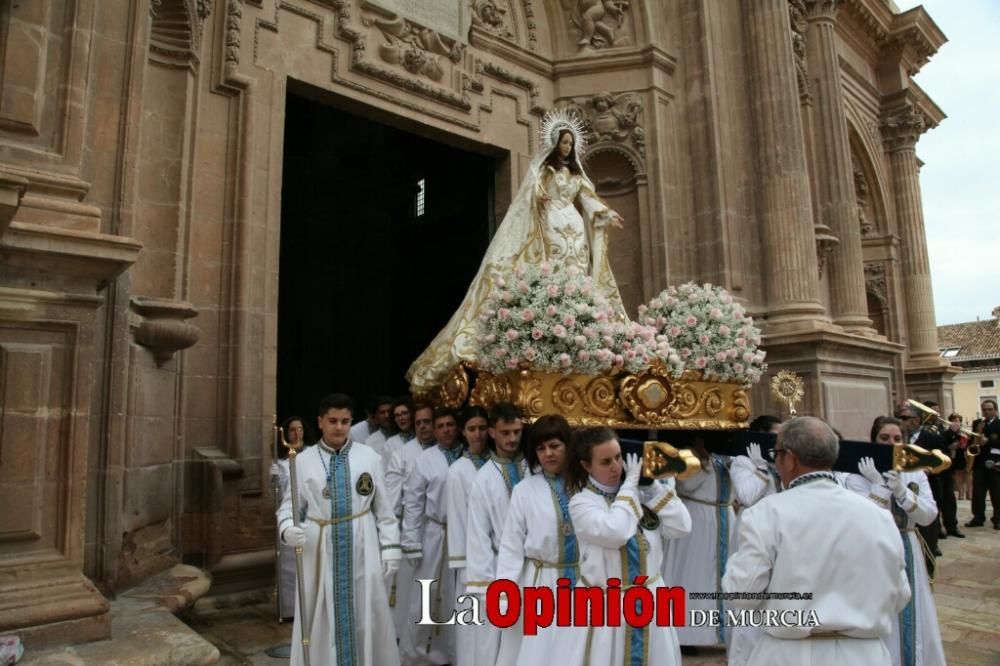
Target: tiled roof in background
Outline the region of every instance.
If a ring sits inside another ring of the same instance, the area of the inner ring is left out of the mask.
[[[939,326],[938,331],[938,345],[941,350],[946,350],[958,348],[957,354],[953,355],[945,353],[945,358],[954,362],[1000,358],[1000,323],[997,319],[991,318],[986,320]]]

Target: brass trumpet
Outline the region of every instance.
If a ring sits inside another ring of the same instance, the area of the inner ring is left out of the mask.
[[[976,458],[981,452],[983,435],[985,428],[985,420],[984,418],[972,432],[975,439],[968,442],[966,449],[966,461],[965,470],[971,473]]]
[[[906,402],[921,413],[921,425],[933,424],[939,427],[947,428],[951,428],[951,423],[941,416],[939,412],[915,400],[910,399]],[[967,449],[967,455],[971,452],[973,457],[979,454],[983,435],[967,428],[960,427],[958,432],[964,435],[968,438],[969,442]],[[975,451],[970,451],[975,447]]]

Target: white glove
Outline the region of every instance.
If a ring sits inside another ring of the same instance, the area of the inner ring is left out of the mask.
[[[304,545],[306,541],[306,535],[305,530],[299,527],[293,525],[286,528],[282,533],[282,541],[287,545],[295,547]]]
[[[622,485],[623,488],[627,486],[636,489],[641,475],[642,468],[641,459],[636,453],[627,454],[624,466],[626,474],[626,477]]]
[[[269,471],[269,475],[273,477],[276,476],[280,476],[280,468],[276,462],[272,462]]]
[[[753,442],[748,445],[747,456],[756,468],[763,471],[768,469],[768,463],[761,454],[760,444]]]
[[[883,485],[884,481],[882,474],[876,469],[873,459],[870,457],[862,457],[858,464],[859,473],[867,479],[871,484],[880,486]]]
[[[901,502],[905,500],[907,495],[907,489],[899,472],[895,470],[891,470],[884,473],[885,482],[897,500]]]
[[[399,568],[399,559],[390,559],[388,560],[382,560],[382,566],[383,574],[386,581],[390,580],[395,575]]]

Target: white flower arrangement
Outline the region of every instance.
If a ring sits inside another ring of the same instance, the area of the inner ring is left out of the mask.
[[[525,368],[543,372],[599,375],[615,369],[638,373],[657,359],[667,360],[672,351],[665,335],[657,335],[655,328],[636,322],[628,322],[597,290],[592,279],[573,267],[562,269],[543,262],[539,265],[518,264],[512,273],[493,274],[493,287],[479,315],[477,340],[479,351],[476,363],[479,368],[495,374]]]
[[[648,305],[639,307],[639,319],[644,324],[655,327],[658,333],[666,336],[675,356],[669,356],[671,376],[679,377],[685,368],[702,371],[704,378],[711,380],[737,383],[747,386],[758,382],[766,369],[765,352],[758,349],[761,340],[760,331],[725,289],[709,284],[700,285],[690,282],[678,287],[670,287],[651,300]]]

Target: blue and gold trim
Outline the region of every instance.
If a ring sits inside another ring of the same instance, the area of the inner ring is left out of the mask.
[[[329,453],[330,461],[327,470],[327,486],[330,491],[330,513],[333,523],[331,531],[332,576],[334,608],[333,634],[337,666],[350,666],[358,662],[357,647],[355,641],[354,590],[353,574],[354,570],[353,521],[344,519],[353,515],[353,493],[355,489],[351,481],[349,458],[351,442],[337,452]],[[327,449],[323,448],[320,452],[321,458]]]
[[[717,534],[716,538],[717,546],[716,591],[722,592],[722,578],[724,574],[729,554],[730,515],[731,489],[731,483],[729,473],[725,463],[720,457],[713,454],[711,458],[717,481]],[[716,630],[718,643],[725,643],[725,624],[720,622]],[[717,607],[720,617],[725,617],[725,612],[722,595],[717,595]]]
[[[545,474],[545,478],[548,483],[555,509],[557,537],[559,544],[559,555],[558,562],[562,565],[559,570],[558,576],[568,578],[573,587],[576,583],[579,557],[577,540],[573,527],[568,507],[569,499],[562,477]]]

